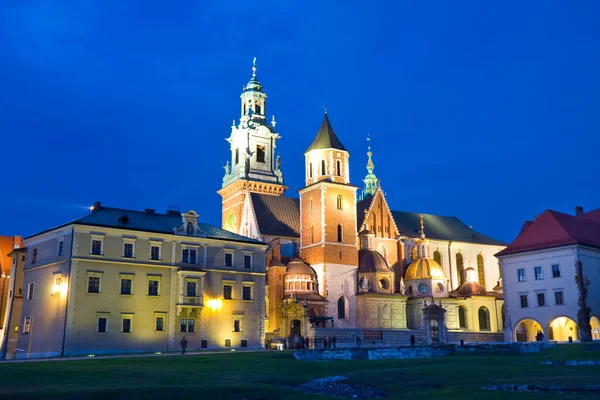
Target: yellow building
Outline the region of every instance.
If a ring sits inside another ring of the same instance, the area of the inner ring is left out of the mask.
[[[181,338],[186,337],[188,350],[227,348],[261,348],[264,338],[265,245],[259,241],[247,238],[198,221],[198,214],[193,211],[182,213],[170,210],[164,215],[153,210],[137,211],[106,207],[97,202],[89,215],[72,222],[24,239],[27,251],[23,274],[24,299],[22,306],[18,347],[25,351],[16,357],[43,357],[61,355],[169,351],[179,350]]]

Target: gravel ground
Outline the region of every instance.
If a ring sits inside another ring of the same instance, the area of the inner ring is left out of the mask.
[[[378,399],[387,397],[389,393],[364,385],[342,383],[348,378],[344,376],[332,376],[313,380],[296,387],[306,393],[329,395],[352,399]]]

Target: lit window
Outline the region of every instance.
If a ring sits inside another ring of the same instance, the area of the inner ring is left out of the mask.
[[[228,267],[232,267],[233,265],[233,254],[231,253],[225,253],[225,260],[224,258],[225,266]]]
[[[544,293],[538,293],[537,295],[538,307],[542,307],[546,305],[545,302],[545,297]]]
[[[159,286],[160,282],[159,279],[154,278],[150,278],[148,281],[148,296],[159,296]]]
[[[558,291],[556,292],[555,293],[555,304],[558,305],[564,305],[563,291]]]
[[[28,284],[27,299],[29,300],[33,299],[34,295],[34,284],[33,282]]]
[[[160,246],[155,246],[154,244],[151,248],[150,259],[153,260],[157,261],[160,260]]]
[[[543,276],[542,267],[535,267],[534,270],[535,276],[535,280],[543,280]]]
[[[252,267],[252,256],[250,255],[244,255],[244,268],[249,269]]]
[[[561,277],[560,265],[552,265],[552,268],[553,278],[557,278]]]
[[[100,240],[94,239],[96,240],[92,240],[91,254],[94,255],[102,255],[102,240]]]
[[[34,248],[32,252],[32,259],[31,263],[34,264],[37,262],[37,257],[38,249],[36,248]]]
[[[337,208],[338,210],[342,210],[343,208],[343,199],[341,195],[338,195],[337,198]]]
[[[242,294],[242,299],[246,301],[251,301],[252,299],[252,287],[250,286],[244,285],[242,289],[243,289]]]
[[[223,288],[223,298],[227,300],[231,300],[232,298],[232,286],[230,285],[224,285]]]
[[[133,258],[133,243],[124,243],[123,252],[123,257],[126,258]]]
[[[265,163],[265,156],[266,152],[265,151],[265,147],[261,145],[257,145],[256,150],[256,158],[257,162],[261,163]]]
[[[520,300],[521,308],[527,308],[528,306],[528,300],[527,295],[520,295]]]
[[[518,274],[518,281],[521,282],[525,282],[526,280],[525,269],[519,269],[517,270]]]

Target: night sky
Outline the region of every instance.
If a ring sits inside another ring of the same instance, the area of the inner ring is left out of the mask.
[[[600,141],[600,3],[596,1],[500,1],[433,1],[339,1],[113,1],[3,0],[0,4],[0,129],[3,184],[0,199],[0,235],[28,235],[88,214],[87,208],[96,200],[113,207],[165,211],[170,202],[198,212],[202,221],[220,225],[220,189],[224,164],[230,157],[227,141],[232,120],[240,120],[240,91],[251,76],[252,57],[257,57],[257,76],[268,94],[267,113],[275,116],[281,137],[277,147],[290,197],[304,184],[304,150],[310,145],[321,123],[325,104],[335,131],[350,154],[352,182],[361,186],[366,170],[366,136],[371,133],[376,172],[393,210],[456,216],[480,232],[504,241],[513,241],[523,222],[548,208],[572,214],[577,204],[588,210],[600,207],[598,172]]]

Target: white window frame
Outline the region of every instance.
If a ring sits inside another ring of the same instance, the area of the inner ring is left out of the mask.
[[[234,291],[235,285],[235,281],[231,280],[223,280],[222,282],[222,286],[221,295],[222,299],[226,301],[233,301],[235,298],[235,289]],[[231,299],[226,299],[224,296],[224,287],[226,286],[231,286]]]
[[[243,302],[253,302],[255,298],[254,293],[254,286],[255,282],[251,281],[242,281],[241,290],[241,298]],[[245,300],[243,297],[243,293],[244,287],[249,287],[250,289],[250,300]]]
[[[555,279],[562,278],[562,271],[560,265],[561,264],[552,264],[551,269],[552,274],[552,278]],[[555,277],[554,274],[554,266],[557,266],[558,268],[559,276]]]
[[[27,288],[27,300],[30,300],[34,299],[35,293],[35,282],[29,282]]]
[[[193,265],[198,265],[199,263],[199,254],[200,254],[199,250],[199,246],[189,245],[182,245],[181,248],[181,257],[180,259],[182,264]],[[196,258],[195,263],[191,263],[190,260],[190,255],[189,251],[193,249],[196,253]],[[188,262],[184,262],[183,259],[183,254],[184,250],[188,250]]]
[[[138,239],[133,238],[129,238],[123,237],[122,240],[122,248],[121,257],[125,259],[132,259],[132,260],[136,258],[136,240]],[[132,257],[125,257],[125,245],[127,244],[131,244],[132,246]]]
[[[162,246],[163,242],[151,240],[149,242],[150,247],[149,250],[148,259],[151,261],[158,262],[162,261]],[[152,259],[152,248],[154,247],[158,247],[158,259]]]
[[[122,334],[132,334],[134,331],[134,313],[122,312],[121,315],[121,323],[120,330]],[[130,321],[130,328],[129,332],[124,332],[123,329],[123,321],[127,319],[131,320]]]
[[[109,332],[109,313],[101,312],[97,312],[96,315],[96,330],[95,328],[96,333],[101,334],[108,334]],[[99,328],[99,319],[100,319],[102,318],[106,319],[106,324],[105,331],[100,333]]]
[[[553,289],[554,295],[554,302],[556,306],[561,306],[565,305],[565,301],[564,288],[556,288],[558,289]],[[557,304],[556,301],[556,293],[558,292],[562,293],[562,304]]]
[[[518,282],[525,282],[527,281],[527,277],[526,270],[525,268],[518,268],[517,271],[517,278]],[[519,271],[523,271],[523,279],[521,280],[520,278]]]
[[[102,271],[89,271],[88,269],[87,273],[86,282],[86,293],[89,294],[101,294],[102,292],[103,276],[104,272]],[[89,292],[89,278],[91,277],[98,277],[99,279],[99,289],[98,293],[93,292]]]
[[[253,269],[253,253],[251,252],[244,252],[243,255],[243,267],[248,270]],[[250,266],[248,267],[246,267],[245,263],[246,257],[249,257],[250,259]]]
[[[235,250],[224,250],[224,253],[223,266],[229,268],[234,268],[235,266]],[[228,253],[229,255],[230,253],[232,262],[230,266],[226,265],[226,260]]]
[[[146,286],[146,296],[149,297],[160,297],[161,295],[161,285],[162,287],[161,281],[162,275],[150,274],[147,275]],[[158,281],[158,284],[157,295],[150,295],[149,290],[149,282],[152,281]]]
[[[154,315],[154,331],[157,332],[165,332],[167,331],[166,326],[167,328],[167,312],[155,312]],[[162,330],[157,330],[157,322],[158,318],[162,318],[163,322]]]
[[[120,273],[119,276],[119,295],[127,296],[131,296],[134,294],[134,290],[135,274],[131,273]],[[131,293],[129,294],[125,294],[121,292],[121,284],[123,279],[127,280],[131,280]]]
[[[232,315],[232,332],[237,333],[243,333],[244,331],[244,325],[243,323],[244,315]],[[239,321],[239,331],[235,331],[235,321]]]
[[[200,278],[190,278],[186,277],[185,280],[185,297],[199,297],[200,289]],[[195,283],[196,285],[196,291],[195,295],[191,296],[188,295],[187,286],[188,282]]]
[[[25,334],[29,334],[31,330],[31,328],[32,318],[31,315],[24,317],[23,322],[23,328],[22,333]]]
[[[104,256],[104,242],[105,236],[103,235],[99,235],[91,234],[90,245],[89,253],[91,256],[100,257]],[[93,246],[93,242],[96,241],[100,241],[100,254],[93,254],[92,252]]]
[[[56,253],[57,257],[65,256],[64,255],[64,236],[60,237],[59,236],[57,243],[57,248]],[[61,250],[61,243],[62,245],[62,253]]]
[[[542,266],[537,266],[535,267],[534,268],[534,279],[537,281],[544,280],[544,275]],[[540,273],[538,279],[537,269],[539,268]]]
[[[547,299],[546,296],[546,291],[544,290],[538,290],[540,291],[535,291],[536,307],[547,307],[548,305]],[[538,295],[541,294],[544,296],[544,305],[540,305],[539,303],[539,299]]]

